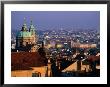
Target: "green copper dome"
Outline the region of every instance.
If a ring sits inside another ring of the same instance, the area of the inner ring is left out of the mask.
[[[17,35],[17,37],[23,37],[21,38],[27,37],[31,37],[31,32],[25,31],[20,31]]]
[[[34,33],[35,35],[35,29],[32,23],[32,19],[31,22],[29,30],[27,28],[26,21],[24,19],[24,23],[20,32],[19,31],[16,37],[19,38],[31,37]]]

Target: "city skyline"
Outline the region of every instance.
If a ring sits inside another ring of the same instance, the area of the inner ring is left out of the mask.
[[[18,12],[12,12],[11,23],[12,27],[11,40],[11,76],[14,77],[99,77],[100,75],[100,32],[97,32],[97,30],[100,31],[100,14],[99,12],[87,11],[86,12],[82,11],[75,12],[75,11],[46,11],[26,12],[22,12],[16,11]]]
[[[23,25],[24,19],[25,17],[26,19],[26,23],[29,29],[30,21],[31,18],[32,20],[34,25],[37,30],[51,30],[57,28],[72,29],[70,28],[79,29],[77,28],[86,29],[94,29],[99,30],[100,28],[100,12],[98,11],[67,11],[69,12],[65,11],[12,11],[11,14],[11,20],[12,20],[11,22],[12,30],[20,30],[22,25]]]

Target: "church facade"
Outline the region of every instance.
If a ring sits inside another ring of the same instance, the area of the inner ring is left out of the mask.
[[[30,25],[29,29],[28,30],[25,20],[21,30],[17,33],[16,38],[16,50],[19,51],[33,52],[36,52],[37,50],[37,44],[38,38],[35,31],[34,25],[32,23],[32,19]]]

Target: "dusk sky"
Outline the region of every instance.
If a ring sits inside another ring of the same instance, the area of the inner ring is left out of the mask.
[[[23,26],[24,18],[26,18],[26,23],[29,29],[29,27],[31,18],[32,18],[33,24],[35,27],[35,28],[39,30],[44,29],[50,29],[62,27],[63,28],[74,28],[89,29],[93,28],[94,29],[99,29],[100,27],[100,12],[98,11],[12,11],[11,14],[11,23],[12,29],[21,30],[22,24]]]

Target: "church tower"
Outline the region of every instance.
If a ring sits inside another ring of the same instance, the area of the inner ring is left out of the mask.
[[[36,52],[37,50],[37,37],[34,26],[33,27],[32,20],[31,21],[31,22],[29,30],[27,28],[26,21],[24,18],[24,23],[21,30],[19,31],[16,37],[16,49],[19,51],[23,51],[32,52]]]
[[[24,17],[24,23],[22,27],[21,31],[27,31],[26,19]]]
[[[38,47],[37,48],[38,37],[35,30],[34,26],[32,22],[32,19],[31,21],[29,31],[30,32],[32,37],[32,39],[31,43],[32,41],[31,45],[32,43],[31,52],[36,52]]]
[[[35,29],[33,24],[32,23],[32,19],[31,21],[29,31],[33,37],[33,43],[36,43],[38,39],[38,37],[37,37]]]
[[[32,32],[32,34],[35,34],[35,29],[32,23],[32,19],[31,21],[29,31],[30,32]]]

